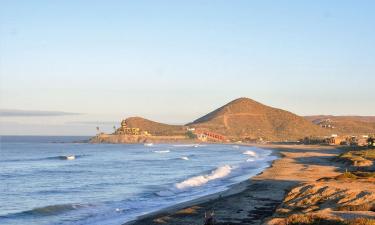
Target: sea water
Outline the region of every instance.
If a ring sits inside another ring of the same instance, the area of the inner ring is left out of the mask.
[[[84,140],[89,137],[28,137],[2,136],[0,145],[0,224],[25,224],[32,225],[55,224],[100,224],[117,225],[134,219],[138,216],[180,203],[225,190],[231,185],[243,181],[265,169],[276,157],[271,155],[271,151],[254,147],[234,145],[204,144],[99,144],[75,143],[74,141]],[[67,160],[66,156],[75,155],[75,160]]]

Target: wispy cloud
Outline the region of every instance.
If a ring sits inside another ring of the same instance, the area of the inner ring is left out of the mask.
[[[116,125],[120,123],[120,121],[70,121],[65,123],[66,124],[83,125],[109,125],[111,126]]]
[[[58,111],[52,111],[32,110],[27,110],[9,109],[0,109],[0,116],[3,117],[30,117],[57,116],[61,116],[78,115],[82,115],[81,113],[77,113]]]

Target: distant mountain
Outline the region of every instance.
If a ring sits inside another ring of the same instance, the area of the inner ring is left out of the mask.
[[[267,106],[248,98],[239,98],[219,108],[187,125],[188,126],[213,131],[231,137],[253,139],[257,139],[261,138],[272,141],[296,140],[308,136],[319,136],[327,134],[327,131],[319,126],[304,118],[284,110],[279,109]]]
[[[153,135],[160,136],[170,136],[185,135],[187,127],[205,130],[224,135],[229,138],[246,140],[252,140],[261,139],[272,141],[287,141],[297,140],[309,136],[324,136],[333,134],[350,135],[375,134],[375,116],[339,116],[323,115],[302,117],[287,111],[267,106],[248,98],[239,98],[213,111],[189,124],[184,125],[171,125],[160,123],[139,117],[130,117],[125,120],[129,127],[136,127],[149,132]]]
[[[305,118],[316,124],[325,128],[331,131],[331,133],[336,133],[342,135],[352,135],[375,134],[375,116],[344,116],[322,115],[316,115],[312,116],[305,116]]]
[[[317,120],[328,119],[332,119],[349,120],[366,122],[375,122],[375,116],[356,116],[352,115],[348,116],[343,116],[325,115],[312,115],[310,116],[305,116],[305,118],[311,121]]]
[[[170,125],[157,122],[153,121],[140,117],[130,117],[125,120],[129,128],[130,127],[134,127],[139,128],[144,131],[147,131],[153,135],[160,136],[184,135],[185,135],[186,131],[185,127],[181,125]]]

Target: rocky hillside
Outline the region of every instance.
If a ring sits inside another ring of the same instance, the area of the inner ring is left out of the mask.
[[[306,116],[305,118],[318,125],[324,127],[332,133],[336,133],[342,135],[352,135],[375,134],[375,116],[343,116],[321,115],[316,116]]]
[[[181,135],[185,135],[186,131],[185,127],[181,125],[171,125],[160,123],[143,118],[139,117],[130,117],[125,120],[128,126],[130,127],[139,128],[142,130],[147,131],[153,135],[158,136],[166,136]]]
[[[206,129],[232,137],[237,137],[251,139],[257,139],[261,138],[266,140],[275,141],[296,140],[311,135],[318,136],[327,134],[327,131],[319,126],[312,123],[304,118],[287,111],[267,106],[248,98],[239,98],[225,105],[187,125],[191,127]]]

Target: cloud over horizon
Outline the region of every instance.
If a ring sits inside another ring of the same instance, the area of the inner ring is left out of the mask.
[[[64,124],[80,125],[111,125],[111,126],[120,124],[121,121],[69,121]]]
[[[81,113],[66,112],[60,111],[54,111],[34,110],[28,110],[10,109],[0,109],[0,116],[3,117],[30,117],[57,116],[61,116],[80,115],[84,115]]]

